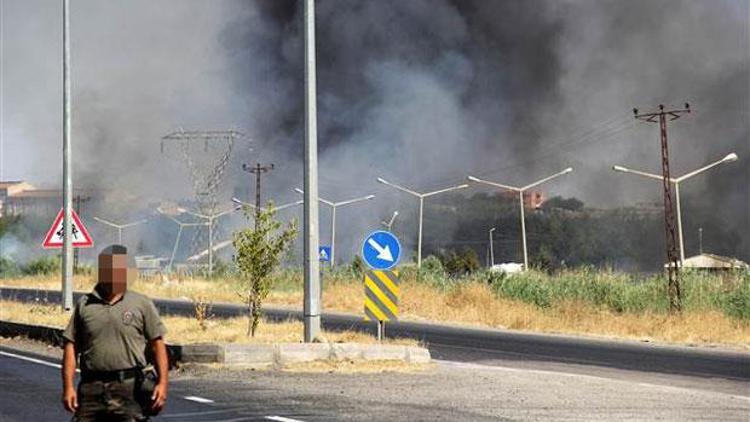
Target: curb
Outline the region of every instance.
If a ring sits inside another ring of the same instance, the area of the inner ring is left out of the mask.
[[[430,352],[423,347],[374,344],[344,343],[298,343],[252,344],[202,343],[204,344],[167,344],[170,367],[175,367],[177,363],[219,363],[232,366],[249,366],[258,367],[281,366],[292,363],[308,362],[322,360],[345,361],[371,361],[375,360],[400,361],[410,364],[426,364],[431,362]],[[63,329],[53,327],[13,322],[0,320],[0,336],[9,337],[23,336],[59,347],[64,346]]]
[[[201,344],[175,345],[180,362],[207,363],[219,363],[227,365],[268,367],[266,366],[282,366],[293,363],[308,362],[325,360],[336,361],[400,361],[409,364],[426,364],[431,362],[430,352],[425,348],[410,346],[349,343],[288,343],[266,344],[225,344],[206,343]]]

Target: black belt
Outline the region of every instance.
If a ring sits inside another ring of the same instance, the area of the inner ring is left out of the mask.
[[[81,381],[84,382],[100,381],[104,382],[123,381],[136,378],[141,374],[141,369],[137,367],[133,368],[113,371],[81,371]]]

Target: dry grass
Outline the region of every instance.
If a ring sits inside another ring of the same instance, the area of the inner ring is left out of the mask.
[[[280,323],[263,322],[258,328],[255,337],[246,336],[247,324],[247,318],[213,319],[207,321],[207,330],[201,330],[197,319],[185,317],[165,316],[162,319],[168,330],[167,342],[184,344],[205,342],[226,343],[295,343],[302,342],[303,326],[301,322],[291,321]],[[62,311],[59,306],[41,303],[29,304],[10,301],[0,301],[0,320],[43,325],[63,328],[71,316],[67,313]],[[325,332],[324,336],[329,342],[375,343],[376,339],[372,336],[363,333],[352,331],[343,332]],[[397,344],[415,346],[417,341],[409,339],[396,339],[385,342],[389,344]]]
[[[592,335],[614,338],[696,345],[721,345],[750,350],[750,324],[713,310],[696,310],[677,315],[654,313],[617,313],[580,302],[562,302],[545,309],[521,301],[498,298],[486,283],[467,282],[449,290],[444,290],[412,281],[404,281],[401,287],[401,318],[411,320],[436,321],[496,328],[505,328],[541,332]],[[208,281],[199,279],[165,283],[157,280],[138,280],[131,288],[153,297],[188,298],[203,295],[216,302],[238,302],[235,283],[231,280]],[[322,304],[325,310],[361,314],[363,305],[363,291],[360,283],[330,283],[325,285]],[[31,277],[16,279],[3,279],[0,283],[6,286],[59,289],[59,279],[55,277]],[[272,306],[299,307],[302,302],[302,291],[298,289],[272,292],[265,304]],[[75,287],[79,290],[90,290],[94,283],[90,276],[76,279]],[[217,325],[209,330],[220,332],[224,329]],[[290,332],[300,333],[302,329],[289,328]],[[246,320],[242,319],[236,323],[242,326]]]

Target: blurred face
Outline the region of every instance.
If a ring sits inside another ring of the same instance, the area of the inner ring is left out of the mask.
[[[127,287],[128,281],[132,279],[135,274],[135,268],[128,268],[128,259],[127,255],[99,255],[98,262],[98,283],[97,288],[104,298],[110,298],[118,294],[124,293]]]

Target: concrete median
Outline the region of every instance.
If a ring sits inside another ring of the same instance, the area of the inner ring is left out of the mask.
[[[214,363],[232,366],[267,367],[280,367],[295,363],[321,361],[395,361],[410,364],[427,364],[431,361],[430,353],[426,348],[400,345],[347,343],[287,343],[265,344],[205,343],[201,344],[168,344],[171,363]],[[62,330],[56,327],[0,321],[0,336],[9,337],[21,336],[62,347]]]

